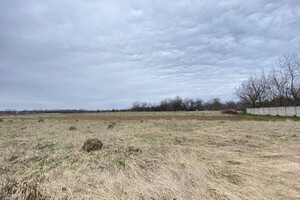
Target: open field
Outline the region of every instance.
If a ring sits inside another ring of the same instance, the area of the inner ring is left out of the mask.
[[[215,112],[178,112],[176,113],[112,113],[90,114],[54,115],[36,115],[0,117],[0,199],[57,199],[166,199],[178,200],[186,199],[300,199],[300,122],[289,119],[272,117],[238,116],[223,115]],[[90,138],[99,138],[104,144],[102,150],[90,152],[83,151],[82,147],[85,141]]]

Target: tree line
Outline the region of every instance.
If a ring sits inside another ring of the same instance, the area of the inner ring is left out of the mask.
[[[272,68],[272,69],[266,72],[262,71],[261,73],[250,76],[247,80],[243,81],[239,87],[235,89],[235,94],[245,106],[250,107],[260,107],[283,106],[300,106],[300,57],[296,54],[285,54]]]
[[[76,109],[58,109],[46,110],[21,110],[21,111],[10,109],[5,109],[7,110],[0,111],[0,115],[19,115],[38,114],[63,114],[82,113],[92,113],[111,112],[125,112],[130,110],[128,109],[121,109],[103,110],[94,110]]]
[[[136,101],[132,105],[131,111],[193,111],[214,110],[228,110],[230,109],[239,110],[243,108],[243,106],[240,102],[228,101],[224,103],[218,98],[215,98],[211,100],[206,102],[199,98],[188,98],[182,99],[181,97],[177,96],[174,98],[167,98],[157,103],[152,104],[152,103]]]
[[[0,111],[0,115],[18,115],[39,114],[61,114],[84,113],[91,113],[114,112],[119,112],[142,111],[192,111],[215,110],[240,110],[244,107],[241,103],[232,101],[228,101],[224,103],[218,98],[215,98],[211,100],[206,102],[199,98],[187,98],[183,99],[178,96],[172,98],[167,98],[163,100],[158,103],[139,102],[139,101],[134,102],[130,108],[126,109],[97,110],[73,109],[63,109],[41,110],[24,110],[20,111],[9,109],[2,111]]]

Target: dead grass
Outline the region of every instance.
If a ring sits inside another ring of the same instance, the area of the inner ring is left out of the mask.
[[[292,120],[280,121],[258,121],[244,120],[240,121],[223,118],[210,120],[213,113],[203,114],[201,119],[181,120],[181,116],[192,115],[191,113],[174,113],[175,118],[167,119],[161,118],[148,120],[147,116],[156,114],[145,114],[142,118],[144,123],[140,122],[140,113],[126,114],[113,113],[108,120],[97,120],[99,115],[93,115],[93,120],[82,120],[86,115],[70,115],[62,121],[63,116],[47,118],[42,124],[36,120],[46,116],[11,117],[0,124],[0,195],[0,199],[26,199],[29,193],[35,194],[41,199],[191,199],[300,199],[300,123]],[[88,153],[82,150],[83,142],[90,138],[101,138],[103,145],[101,151],[93,151]],[[117,126],[112,129],[107,128],[111,121],[116,121]],[[71,126],[77,127],[77,131],[68,131]],[[137,118],[126,120],[125,116],[133,116]],[[202,119],[207,115],[207,120]]]

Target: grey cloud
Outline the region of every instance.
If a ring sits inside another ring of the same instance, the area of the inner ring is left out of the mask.
[[[49,0],[42,1],[32,0],[25,1],[13,0],[2,2],[0,9],[0,25],[2,30],[0,34],[0,109],[13,108],[17,109],[62,108],[84,108],[88,109],[123,108],[129,107],[133,101],[138,100],[154,102],[166,97],[177,95],[185,97],[200,97],[207,99],[218,96],[226,100],[233,100],[233,89],[244,79],[254,72],[271,67],[278,57],[287,52],[297,52],[300,46],[300,12],[300,2],[296,0],[264,0],[242,1],[237,0],[207,1],[182,0],[168,1],[150,1],[128,0],[124,1],[70,0],[57,1]]]

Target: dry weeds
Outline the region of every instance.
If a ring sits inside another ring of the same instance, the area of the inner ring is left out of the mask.
[[[103,120],[103,116],[93,115],[93,120],[82,120],[89,115],[45,116],[11,117],[0,123],[0,199],[31,199],[27,196],[34,195],[38,199],[179,199],[300,199],[300,123],[295,121],[257,121],[245,120],[239,121],[221,117],[216,120],[212,113],[196,114],[202,116],[201,120],[179,120],[184,116],[193,114],[177,113],[171,118],[149,119],[150,114],[123,114],[116,113],[104,115],[109,116],[109,120]],[[86,152],[82,150],[83,142],[90,138],[101,138],[103,145],[102,151]],[[112,119],[116,125],[112,130],[107,128]],[[68,131],[71,126],[77,127],[77,131]],[[42,117],[43,123],[37,121]],[[207,116],[207,120],[202,119]]]

